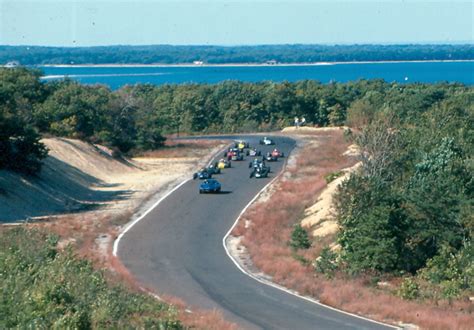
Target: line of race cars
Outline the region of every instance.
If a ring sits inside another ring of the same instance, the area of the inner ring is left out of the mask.
[[[271,170],[270,166],[265,163],[270,162],[278,161],[279,158],[284,157],[284,153],[275,148],[273,150],[262,155],[262,152],[256,148],[251,147],[247,141],[241,140],[236,140],[234,145],[224,152],[223,156],[220,160],[210,164],[209,166],[201,169],[192,175],[194,180],[198,179],[203,181],[199,186],[199,193],[219,193],[222,189],[222,184],[212,177],[217,174],[221,174],[225,168],[232,168],[232,161],[244,161],[244,155],[250,157],[256,157],[251,161],[249,163],[249,168],[251,169],[249,177],[252,178],[262,178],[267,177]],[[259,141],[259,145],[275,145],[274,140],[265,137]]]

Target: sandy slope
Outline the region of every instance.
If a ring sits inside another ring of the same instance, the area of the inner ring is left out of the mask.
[[[331,182],[327,186],[321,193],[318,198],[317,202],[305,210],[305,218],[301,221],[301,225],[312,230],[313,237],[324,237],[328,235],[337,233],[339,227],[335,218],[334,200],[333,197],[341,183],[349,178],[350,174],[355,171],[360,167],[361,163],[360,162],[351,167],[343,170],[344,174]]]
[[[339,229],[339,227],[335,218],[334,200],[333,196],[342,182],[348,179],[351,173],[355,172],[361,165],[361,161],[350,167],[342,170],[343,174],[328,184],[324,190],[320,194],[315,204],[305,209],[305,216],[301,221],[302,226],[311,230],[314,237],[323,237],[337,233]],[[347,151],[343,154],[349,156],[357,156],[360,152],[358,147],[354,144],[349,146]]]
[[[199,159],[194,157],[174,159],[170,158],[165,159],[127,160],[120,161],[110,157],[110,151],[103,147],[89,144],[78,140],[53,138],[43,140],[50,151],[49,156],[45,159],[43,168],[38,177],[29,177],[6,171],[0,171],[0,222],[8,222],[17,221],[32,217],[38,217],[73,211],[84,211],[94,209],[118,210],[134,208],[152,193],[167,183],[192,170]]]

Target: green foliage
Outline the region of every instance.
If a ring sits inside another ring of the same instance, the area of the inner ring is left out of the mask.
[[[414,279],[410,277],[406,277],[408,278],[405,278],[400,287],[397,293],[400,297],[407,300],[411,300],[419,298],[420,294],[420,290],[418,285]]]
[[[329,114],[328,118],[331,126],[341,126],[344,124],[346,117],[345,109],[339,104],[335,104],[334,106],[328,109],[329,110]]]
[[[440,143],[429,153],[423,155],[421,162],[415,164],[414,174],[407,183],[405,208],[407,216],[412,220],[407,232],[407,245],[414,264],[412,267],[417,269],[423,266],[428,258],[435,256],[440,251],[440,247],[445,244],[451,247],[459,248],[467,234],[461,215],[462,202],[467,198],[466,191],[466,180],[470,180],[471,175],[464,166],[460,149],[457,149],[452,139],[443,138]]]
[[[426,267],[420,270],[419,275],[420,278],[428,281],[441,289],[442,298],[450,299],[458,296],[465,290],[472,292],[474,291],[474,249],[471,242],[464,244],[462,248],[458,251],[446,245],[441,246],[439,254],[428,260]]]
[[[36,104],[44,98],[44,91],[38,80],[39,74],[37,71],[29,71],[25,69],[12,70],[0,68],[0,169],[4,168],[28,174],[33,174],[40,170],[41,166],[41,160],[45,157],[47,152],[31,122],[31,116],[32,110]]]
[[[326,182],[328,184],[333,181],[337,178],[343,175],[345,173],[342,171],[338,171],[336,172],[332,172],[328,174],[324,177]]]
[[[456,86],[436,85],[423,87],[405,85],[366,93],[363,99],[354,101],[348,109],[348,117],[359,130],[354,132],[354,139],[361,149],[362,169],[350,177],[340,188],[336,197],[337,218],[341,227],[339,239],[342,248],[341,255],[344,268],[351,272],[411,272],[416,277],[411,277],[401,286],[399,294],[406,299],[425,297],[452,299],[472,291],[473,266],[474,254],[470,244],[474,225],[474,176],[473,160],[474,148],[474,96],[471,88],[458,90]]]
[[[89,262],[76,258],[70,250],[59,252],[56,247],[59,238],[40,231],[18,228],[1,231],[0,236],[0,328],[77,328],[81,329],[100,328],[144,328],[177,329],[183,328],[176,319],[176,314],[173,308],[143,294],[131,293],[120,287],[111,287],[107,284],[103,274],[93,269]]]
[[[324,247],[321,252],[320,256],[315,260],[314,265],[315,270],[320,273],[324,274],[327,278],[331,278],[335,272],[338,268],[337,259],[337,254],[328,247]]]
[[[343,249],[341,256],[347,264],[347,269],[352,273],[357,273],[361,271],[366,270],[385,272],[397,269],[400,261],[400,245],[397,224],[399,217],[395,209],[387,205],[372,207],[369,211],[357,216],[351,212],[340,223],[345,227],[339,238],[339,242]]]
[[[292,248],[296,250],[301,249],[307,249],[311,246],[311,242],[309,239],[308,233],[306,231],[300,224],[296,224],[292,232],[291,237],[290,243],[289,243]]]

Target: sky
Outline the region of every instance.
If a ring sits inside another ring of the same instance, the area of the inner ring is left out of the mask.
[[[46,0],[0,0],[0,45],[85,46],[110,45],[140,45],[161,44],[184,45],[244,45],[267,44],[361,44],[380,43],[384,44],[415,43],[473,43],[474,30],[473,25],[474,9],[473,2],[454,0],[437,1],[393,0],[363,1],[358,0],[334,1],[308,0],[304,1],[204,0],[171,1],[153,0],[122,1],[118,0],[64,0],[60,1]]]

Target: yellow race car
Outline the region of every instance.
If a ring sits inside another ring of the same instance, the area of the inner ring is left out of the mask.
[[[242,152],[245,148],[249,148],[249,143],[243,140],[239,140],[235,142],[235,148],[237,148]]]
[[[231,166],[231,161],[227,159],[222,158],[224,159],[220,159],[218,163],[217,164],[217,168],[219,169],[230,168]]]

